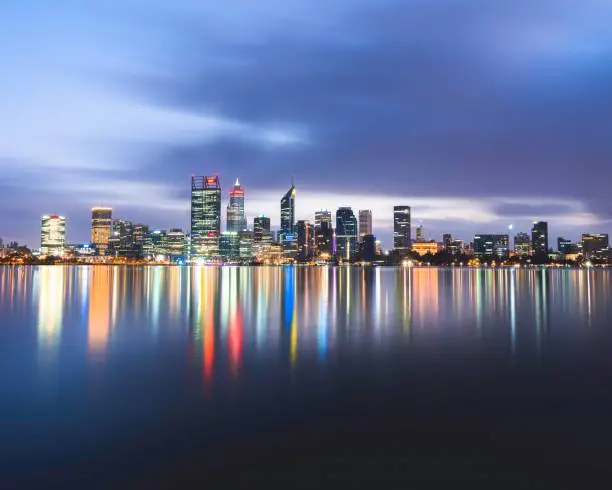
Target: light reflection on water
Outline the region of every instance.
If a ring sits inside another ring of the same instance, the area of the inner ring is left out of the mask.
[[[580,336],[585,328],[605,326],[609,305],[611,273],[597,270],[494,270],[415,268],[320,268],[158,267],[136,268],[108,267],[78,267],[0,268],[0,335],[7,327],[23,329],[22,344],[36,346],[40,369],[60,355],[76,366],[86,358],[88,366],[105,364],[151,347],[162,362],[165,350],[180,346],[187,363],[200,373],[204,385],[210,387],[217,376],[233,378],[258,361],[276,363],[280,369],[300,369],[303,360],[308,364],[323,362],[341,352],[381,351],[412,345],[484,345],[492,342],[509,356],[527,353],[538,358],[549,335],[565,338]],[[31,325],[35,328],[36,337],[28,337]]]

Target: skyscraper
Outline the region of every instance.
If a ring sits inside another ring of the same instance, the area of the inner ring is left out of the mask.
[[[254,225],[253,230],[254,234],[253,239],[256,242],[271,240],[270,227],[270,218],[261,214],[260,216],[254,218]]]
[[[409,206],[394,206],[394,248],[400,255],[404,255],[410,250],[411,242],[411,210]]]
[[[122,219],[115,219],[113,222],[111,237],[109,239],[108,254],[113,256],[128,257],[132,258],[138,256],[138,251],[135,245],[134,235],[135,229],[132,222]]]
[[[317,256],[328,260],[333,254],[333,229],[331,221],[321,220],[319,226],[315,226],[315,248]]]
[[[359,210],[359,236],[361,241],[365,235],[372,235],[372,210]]]
[[[109,241],[112,231],[112,209],[107,207],[92,207],[91,230],[91,243],[96,247],[98,255],[105,255],[108,248]]]
[[[357,251],[357,245],[358,229],[357,220],[351,208],[349,207],[340,207],[336,212],[336,241],[338,258],[345,260],[350,260]]]
[[[281,209],[280,238],[281,242],[284,241],[286,235],[291,235],[292,237],[295,233],[295,203],[296,189],[292,182],[291,188],[287,192],[281,200]]]
[[[227,231],[233,231],[237,232],[245,230],[247,227],[244,204],[245,196],[244,190],[241,185],[238,177],[229,193],[229,202],[227,206]]]
[[[531,234],[532,252],[534,257],[539,258],[546,258],[548,254],[549,249],[548,244],[548,226],[547,222],[540,221],[538,222],[534,222],[532,227]]]
[[[221,188],[218,176],[193,176],[191,187],[191,253],[193,257],[208,258],[219,256],[219,242],[221,223]]]
[[[41,218],[41,254],[47,256],[60,257],[64,255],[65,248],[66,228],[66,217],[55,215],[46,215]]]

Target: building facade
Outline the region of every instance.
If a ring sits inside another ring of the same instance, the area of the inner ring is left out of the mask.
[[[221,188],[218,176],[193,176],[191,188],[191,254],[193,258],[200,258],[211,259],[219,256],[219,243],[221,228]]]
[[[58,215],[44,215],[41,219],[41,247],[40,249],[41,255],[53,257],[61,257],[65,255],[66,233],[66,218]]]
[[[365,235],[372,235],[373,231],[372,230],[372,210],[359,210],[358,217],[359,215],[359,237],[361,241]]]
[[[393,227],[394,231],[393,235],[394,241],[394,250],[401,255],[404,255],[410,251],[411,245],[411,210],[409,206],[394,206],[394,212]]]
[[[104,207],[93,207],[91,213],[91,242],[96,249],[99,255],[105,255],[108,249],[110,237],[112,233],[112,208]]]
[[[532,243],[531,238],[528,234],[523,232],[518,232],[514,237],[514,244],[513,250],[515,255],[522,258],[529,257],[532,253]]]
[[[238,177],[229,193],[229,201],[227,207],[227,218],[226,231],[232,231],[239,232],[247,229],[247,223],[245,213],[245,192],[240,183]]]
[[[601,233],[586,233],[582,235],[581,245],[583,256],[588,259],[595,258],[606,255],[609,251],[609,235]]]
[[[280,204],[280,240],[282,243],[285,239],[285,235],[295,235],[295,207],[296,189],[292,182],[292,186],[282,198]]]
[[[254,218],[254,222],[253,233],[254,234],[253,238],[255,242],[267,241],[271,241],[272,239],[270,224],[270,218],[261,214],[260,216]]]
[[[509,255],[509,236],[506,234],[479,234],[474,236],[474,255],[478,258],[491,258],[506,259]]]
[[[532,256],[539,258],[547,258],[549,249],[548,238],[548,223],[543,221],[538,221],[533,223],[533,226],[531,232],[531,236]]]

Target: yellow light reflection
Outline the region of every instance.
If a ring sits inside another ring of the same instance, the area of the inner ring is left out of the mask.
[[[60,341],[63,317],[64,297],[65,268],[60,266],[42,266],[39,271],[38,308],[38,319],[37,323],[38,331],[38,346],[41,352],[44,357],[51,357],[55,355]]]
[[[113,271],[106,267],[94,267],[89,277],[89,298],[88,321],[88,347],[89,355],[93,357],[103,358],[106,352],[111,322],[111,280],[110,276]],[[116,279],[117,273],[115,270],[113,280]]]

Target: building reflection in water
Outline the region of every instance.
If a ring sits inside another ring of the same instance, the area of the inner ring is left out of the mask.
[[[37,343],[42,361],[49,361],[55,358],[61,338],[64,306],[64,289],[66,268],[61,266],[42,266],[37,269],[36,273],[38,280],[38,307],[37,330],[38,334]]]
[[[104,360],[108,344],[111,327],[111,297],[113,305],[117,302],[115,295],[118,294],[116,285],[111,289],[111,285],[118,280],[118,273],[107,267],[93,267],[89,275],[89,299],[87,331],[88,333],[88,352],[90,359],[97,360]],[[116,316],[116,305],[113,309],[113,316]]]

